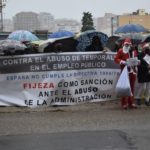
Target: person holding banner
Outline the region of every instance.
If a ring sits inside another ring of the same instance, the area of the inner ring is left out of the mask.
[[[94,36],[92,39],[92,43],[88,46],[86,47],[85,51],[103,51],[104,49],[102,42],[101,43],[101,38],[98,36]]]
[[[121,72],[122,72],[125,66],[127,66],[129,77],[130,86],[132,94],[130,95],[132,96],[123,96],[121,99],[121,106],[123,109],[132,108],[137,108],[134,102],[134,87],[136,79],[136,69],[137,71],[136,66],[138,65],[139,61],[137,58],[137,54],[138,55],[136,50],[132,47],[131,39],[128,38],[124,40],[123,47],[119,49],[116,55],[115,56],[114,61],[118,64],[120,64]]]
[[[141,105],[141,102],[142,94],[145,94],[143,95],[145,99],[145,105],[150,106],[150,48],[149,44],[146,43],[143,47],[143,51],[139,54],[139,58],[141,62],[139,66],[138,67],[138,81],[139,87],[137,91],[137,105]]]

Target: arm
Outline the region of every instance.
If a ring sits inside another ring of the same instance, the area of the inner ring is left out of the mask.
[[[118,64],[124,64],[125,66],[126,62],[125,60],[123,60],[122,54],[122,50],[120,49],[117,53],[114,58],[114,61]]]

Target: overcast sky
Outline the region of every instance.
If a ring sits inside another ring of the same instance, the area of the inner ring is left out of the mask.
[[[88,11],[93,14],[93,18],[100,17],[104,16],[105,13],[111,13],[119,15],[123,13],[130,13],[137,10],[138,8],[145,9],[149,14],[150,12],[150,0],[7,0],[6,6],[4,10],[4,18],[10,18],[14,16],[17,13],[21,11],[31,11],[39,13],[40,12],[48,12],[55,16],[53,17],[56,19],[61,18],[76,19],[80,21],[83,15],[83,13]]]

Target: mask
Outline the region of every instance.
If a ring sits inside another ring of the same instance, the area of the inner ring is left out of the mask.
[[[123,51],[124,53],[128,53],[130,49],[130,46],[123,46]]]

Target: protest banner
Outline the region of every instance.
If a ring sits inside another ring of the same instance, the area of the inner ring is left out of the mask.
[[[115,53],[109,52],[105,53],[99,52],[74,52],[70,53],[66,53],[34,54],[30,55],[10,56],[4,56],[0,57],[0,105],[12,106],[13,105],[35,107],[40,106],[63,105],[73,105],[86,102],[94,102],[101,101],[112,100],[116,99],[115,88],[120,72],[119,66],[114,63],[114,57]]]

